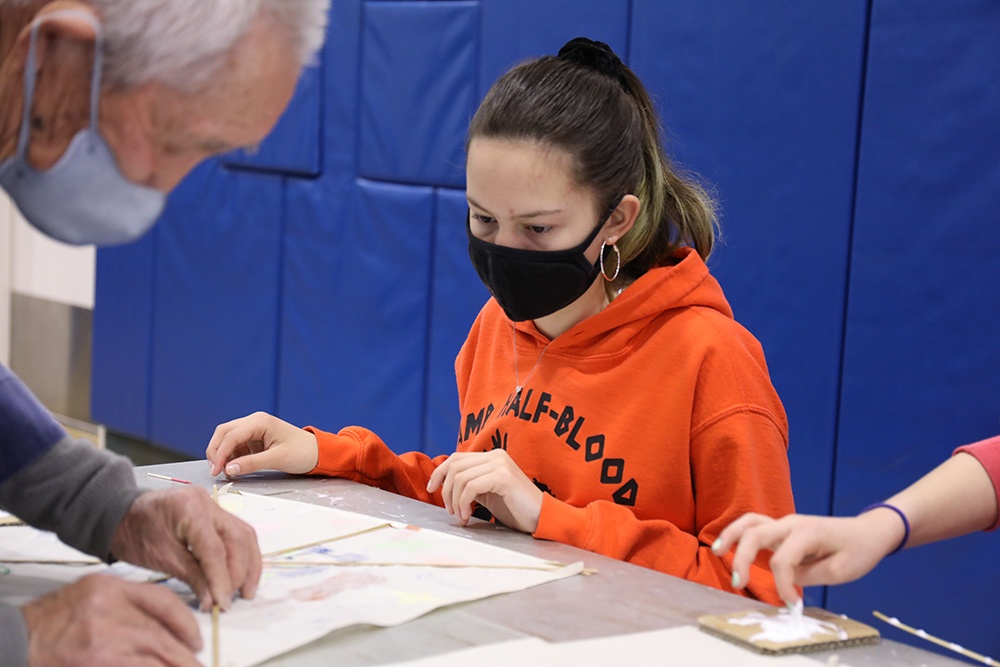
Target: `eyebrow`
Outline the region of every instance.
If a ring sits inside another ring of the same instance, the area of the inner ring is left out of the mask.
[[[554,209],[550,210],[539,210],[518,214],[511,216],[515,219],[530,219],[563,212],[564,209]],[[467,196],[467,201],[473,206],[489,213],[488,209],[478,203],[470,197]]]

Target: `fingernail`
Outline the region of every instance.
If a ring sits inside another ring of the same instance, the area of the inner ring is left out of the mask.
[[[234,476],[240,474],[240,468],[239,464],[235,463],[231,463],[225,467],[225,471],[227,475]]]
[[[722,542],[721,538],[719,538],[713,543],[711,548],[713,552],[718,553],[722,546]]]
[[[736,589],[740,588],[741,582],[741,578],[738,572],[734,571],[732,575],[732,588]]]

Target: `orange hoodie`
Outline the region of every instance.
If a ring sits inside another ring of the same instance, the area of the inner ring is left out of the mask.
[[[787,422],[783,408],[770,382],[762,350],[755,338],[735,321],[719,285],[695,251],[682,248],[678,265],[650,270],[602,310],[550,341],[530,322],[515,324],[519,373],[525,384],[519,398],[516,394],[512,324],[492,298],[480,312],[456,361],[461,418],[457,451],[484,451],[503,446],[522,471],[545,492],[535,538],[558,541],[731,592],[731,553],[717,558],[709,548],[724,527],[747,511],[778,517],[794,512],[787,456]],[[352,426],[335,435],[310,428],[319,441],[319,464],[311,473],[344,477],[443,506],[440,493],[428,494],[425,488],[432,470],[445,459],[413,452],[397,456],[370,431]],[[766,559],[757,559],[746,592],[760,600],[781,605]]]

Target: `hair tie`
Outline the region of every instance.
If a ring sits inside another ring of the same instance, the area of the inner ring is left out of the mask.
[[[882,502],[872,504],[864,508],[859,514],[862,514],[874,509],[883,508],[893,511],[899,516],[903,523],[904,527],[904,535],[898,546],[887,555],[892,555],[900,551],[907,545],[910,535],[910,525],[908,519],[901,509],[891,504]]]
[[[579,36],[567,42],[558,52],[558,57],[596,70],[617,80],[623,87],[627,86],[627,79],[625,73],[625,67],[622,61],[606,43]]]

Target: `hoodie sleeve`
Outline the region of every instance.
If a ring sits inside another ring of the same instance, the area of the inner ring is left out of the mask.
[[[129,460],[105,450],[99,450],[87,442],[66,437],[48,450],[39,458],[0,485],[0,506],[16,515],[27,524],[39,529],[55,532],[63,542],[77,549],[106,560],[111,557],[109,550],[112,537],[133,502],[143,492],[137,487],[132,465]]]
[[[747,407],[723,415],[694,435],[692,446],[692,464],[695,480],[697,534],[692,534],[665,520],[638,518],[631,509],[608,501],[596,501],[584,507],[575,507],[546,494],[534,537],[567,543],[577,547],[731,592],[732,552],[719,557],[712,553],[711,546],[723,528],[748,511],[779,517],[794,511],[783,429],[768,412]],[[761,601],[780,605],[781,601],[765,558],[759,558],[751,568],[749,585],[740,592]]]
[[[316,435],[319,452],[318,465],[308,474],[344,478],[439,506],[444,506],[440,491],[431,494],[425,490],[433,470],[447,459],[446,455],[432,458],[420,452],[413,452],[397,455],[373,432],[357,426],[348,427],[335,434],[323,431],[310,426],[304,429]]]

